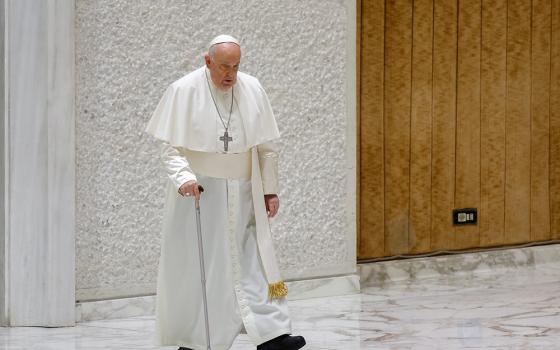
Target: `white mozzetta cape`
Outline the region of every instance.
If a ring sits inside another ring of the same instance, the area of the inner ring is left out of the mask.
[[[215,138],[217,113],[207,83],[205,73],[206,67],[203,66],[171,84],[160,101],[147,126],[146,131],[155,137],[174,146],[196,151],[207,152],[221,152],[221,149],[216,149],[217,144]],[[257,79],[247,74],[239,72],[237,76],[237,81],[234,87],[234,96],[238,104],[246,135],[248,148],[279,138],[279,133],[267,95]]]

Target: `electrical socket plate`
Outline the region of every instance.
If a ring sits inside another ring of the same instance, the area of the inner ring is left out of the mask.
[[[456,225],[466,225],[477,224],[477,208],[463,208],[459,209],[454,209],[453,212],[453,224]]]

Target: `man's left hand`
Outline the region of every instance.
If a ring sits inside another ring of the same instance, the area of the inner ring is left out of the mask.
[[[277,213],[279,208],[279,199],[277,195],[275,194],[268,194],[264,196],[266,209],[267,211],[268,217],[270,218],[274,217]]]

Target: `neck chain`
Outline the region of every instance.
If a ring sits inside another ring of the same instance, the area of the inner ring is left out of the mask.
[[[206,79],[211,96],[217,112],[221,122],[225,129],[226,134],[227,133],[230,125],[231,117],[232,113],[234,96],[233,92],[233,85],[232,87],[231,94],[232,96],[227,124],[227,126],[221,114],[213,94],[207,74],[206,69],[205,72]]]

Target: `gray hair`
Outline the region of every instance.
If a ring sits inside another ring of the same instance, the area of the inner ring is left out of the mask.
[[[215,47],[217,45],[213,45],[209,48],[208,53],[208,55],[212,58],[216,57],[215,56],[215,50],[216,52]]]

